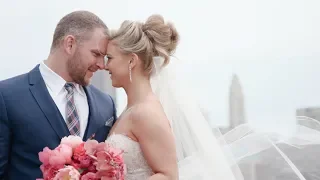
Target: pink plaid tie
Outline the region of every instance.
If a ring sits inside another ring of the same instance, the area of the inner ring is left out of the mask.
[[[66,97],[67,98],[66,113],[67,125],[71,135],[75,135],[80,136],[80,125],[79,118],[76,107],[74,101],[74,88],[75,88],[74,84],[70,83],[66,83],[65,86],[64,86],[68,93]]]

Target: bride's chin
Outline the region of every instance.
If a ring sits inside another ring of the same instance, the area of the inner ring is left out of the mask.
[[[115,88],[121,88],[123,86],[121,86],[115,82],[113,80],[112,82],[112,86]]]

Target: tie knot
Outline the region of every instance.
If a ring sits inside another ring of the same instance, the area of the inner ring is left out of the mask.
[[[65,86],[64,86],[68,93],[68,94],[73,93],[73,91],[75,87],[73,83],[66,83]]]

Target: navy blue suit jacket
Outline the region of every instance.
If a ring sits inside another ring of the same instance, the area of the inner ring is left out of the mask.
[[[0,82],[0,180],[34,180],[37,178],[42,178],[42,174],[39,168],[41,164],[38,158],[38,152],[42,151],[45,146],[53,149],[59,145],[61,138],[70,135],[65,122],[47,89],[39,70],[39,64],[33,70],[28,73],[11,78]],[[88,99],[89,109],[89,116],[87,128],[83,139],[86,140],[94,134],[97,141],[101,142],[105,140],[111,127],[116,119],[116,114],[114,102],[110,96],[102,92],[90,85],[84,88]]]

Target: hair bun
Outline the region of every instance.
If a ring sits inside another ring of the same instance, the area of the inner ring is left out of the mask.
[[[162,56],[167,60],[168,60],[170,55],[175,51],[179,40],[179,35],[176,29],[172,23],[165,23],[164,18],[160,15],[155,14],[149,17],[142,27],[142,30],[147,36],[154,47],[154,55],[157,56]]]
[[[175,27],[172,23],[168,23],[168,27],[170,28],[171,32],[171,45],[169,47],[168,51],[171,53],[175,51],[179,41],[180,36],[179,35]]]
[[[153,58],[157,56],[164,58],[164,62],[161,64],[165,65],[169,63],[170,57],[176,49],[179,40],[179,36],[173,24],[169,23],[165,23],[164,18],[160,15],[152,15],[143,23],[136,21],[124,21],[121,25],[119,29],[115,31],[110,33],[109,40],[116,44],[120,49],[124,53],[133,53],[137,54],[142,61],[144,68],[147,72],[151,72],[155,61],[159,61]]]

